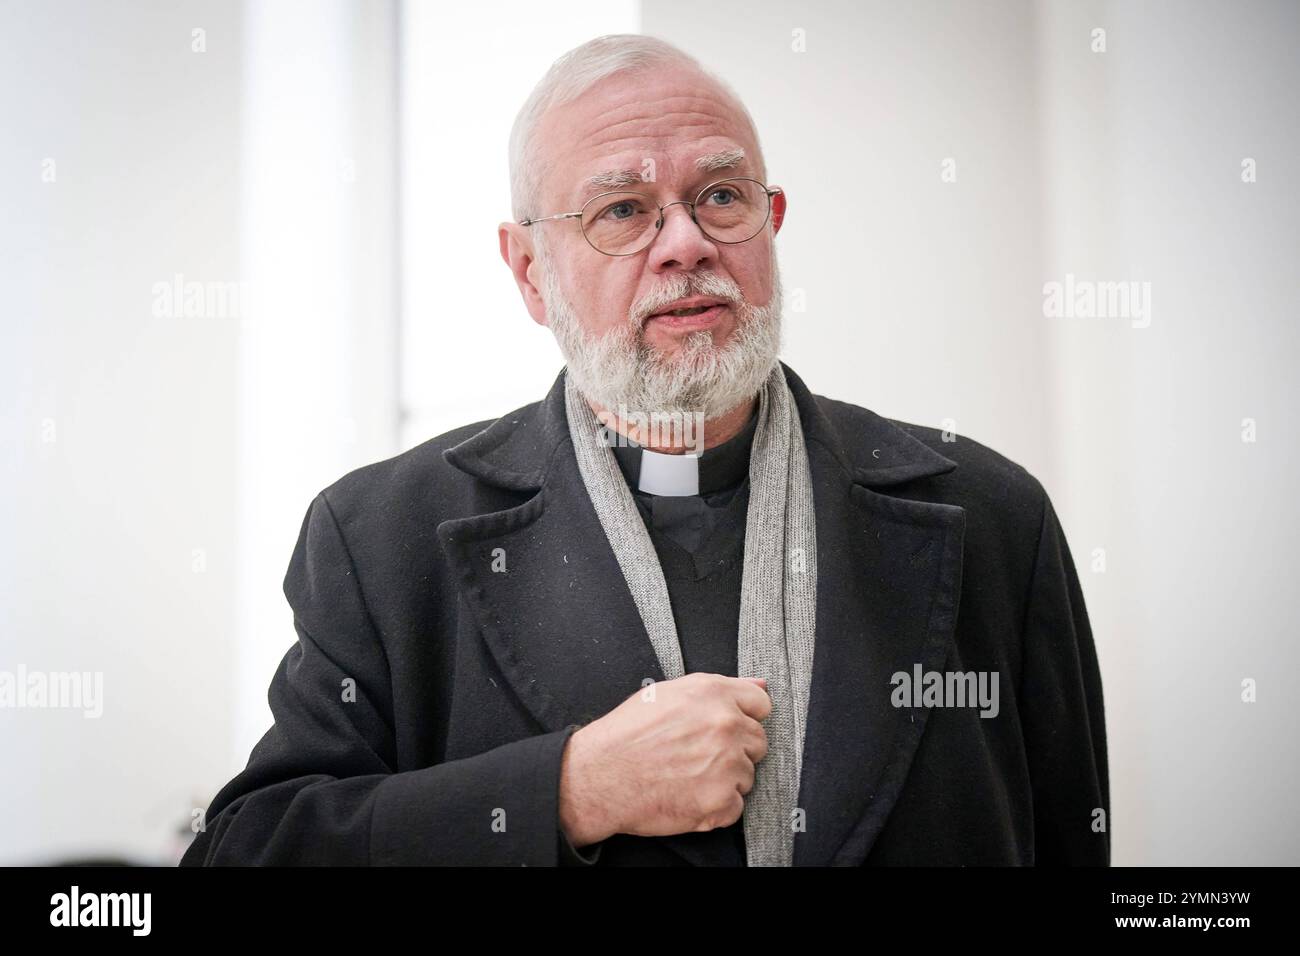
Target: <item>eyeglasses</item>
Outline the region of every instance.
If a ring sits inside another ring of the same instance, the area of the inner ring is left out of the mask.
[[[625,256],[637,253],[651,245],[664,222],[664,210],[675,204],[689,205],[691,218],[706,236],[714,241],[729,244],[745,242],[758,234],[766,224],[771,212],[771,197],[783,191],[778,187],[769,187],[753,178],[735,178],[716,182],[704,187],[693,201],[679,200],[660,206],[646,194],[628,189],[598,194],[587,201],[579,211],[521,220],[519,224],[525,227],[543,221],[578,218],[586,241],[596,250],[608,256]]]

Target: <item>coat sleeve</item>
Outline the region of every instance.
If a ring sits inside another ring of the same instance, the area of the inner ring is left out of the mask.
[[[603,842],[580,849],[576,848],[564,833],[562,828],[557,827],[559,862],[559,866],[591,866],[598,865],[603,848]]]
[[[1044,491],[1042,522],[1025,620],[1020,697],[1021,716],[1031,780],[1035,831],[1035,864],[1040,865],[1110,865],[1110,812],[1107,750],[1101,678],[1096,651],[1078,576],[1060,522],[1049,498]]]
[[[558,865],[558,788],[563,749],[575,727],[515,741],[480,754],[418,769],[397,771],[393,694],[385,649],[365,603],[350,553],[324,492],[308,508],[284,583],[298,638],[279,664],[267,694],[275,722],[253,750],[245,769],[219,791],[207,810],[205,825],[185,853],[180,865]]]

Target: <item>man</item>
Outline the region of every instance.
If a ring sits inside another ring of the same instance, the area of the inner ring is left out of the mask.
[[[496,420],[467,426],[343,477],[311,502],[284,584],[299,636],[269,687],[275,722],[242,772],[217,795],[183,863],[613,865],[1108,864],[1109,802],[1101,681],[1085,606],[1061,526],[1042,486],[1022,468],[968,438],[945,444],[938,433],[816,395],[779,359],[781,297],[774,242],[787,207],[784,192],[768,184],[755,127],[733,92],[674,47],[645,37],[617,36],[596,39],[558,60],[521,111],[510,143],[515,221],[500,226],[500,247],[532,318],[553,330],[567,363],[546,398]]]

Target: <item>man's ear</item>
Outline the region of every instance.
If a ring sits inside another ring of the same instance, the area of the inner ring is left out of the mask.
[[[533,252],[531,241],[525,232],[525,227],[512,223],[502,222],[498,229],[500,254],[510,270],[516,282],[527,310],[534,321],[543,326],[547,325],[546,308],[538,286],[541,281],[540,266],[537,262]]]
[[[784,189],[772,197],[772,206],[773,234],[779,233],[786,211],[786,195]]]

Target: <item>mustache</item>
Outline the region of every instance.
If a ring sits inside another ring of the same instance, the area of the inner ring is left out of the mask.
[[[629,321],[638,330],[650,316],[662,311],[675,301],[693,295],[711,296],[723,299],[734,309],[745,304],[743,292],[735,282],[714,272],[676,274],[660,286],[635,301],[629,309]]]

